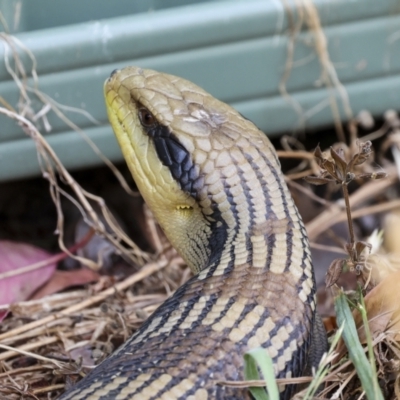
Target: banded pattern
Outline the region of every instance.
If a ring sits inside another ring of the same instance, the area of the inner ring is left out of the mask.
[[[112,74],[105,84],[106,101],[110,120],[138,188],[170,240],[196,274],[162,305],[124,345],[60,399],[122,400],[127,399],[250,399],[246,390],[228,388],[217,383],[222,380],[243,379],[243,354],[248,350],[262,345],[273,359],[276,377],[298,376],[303,373],[309,356],[311,337],[315,320],[315,285],[306,232],[283,178],[274,149],[265,135],[233,109],[186,80],[154,71],[131,67]],[[281,387],[281,399],[289,399],[293,391],[293,386]]]

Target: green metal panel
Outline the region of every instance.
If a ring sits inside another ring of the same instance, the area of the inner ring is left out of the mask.
[[[111,18],[126,15],[152,11],[209,1],[214,1],[212,0],[119,0],[115,1],[105,0],[0,0],[0,8],[8,24],[9,31],[13,33],[38,30],[67,25],[76,24],[93,20]]]
[[[116,6],[111,13],[108,9],[110,1],[96,0],[74,1],[74,13],[67,10],[71,0],[58,0],[60,14],[49,21],[42,15],[47,8],[54,14],[56,10],[51,9],[52,0],[18,1],[0,0],[0,11],[5,4],[10,9],[18,3],[22,4],[20,30],[36,30],[18,33],[17,37],[33,52],[37,60],[40,79],[40,89],[62,104],[81,108],[88,112],[98,121],[97,125],[82,114],[67,112],[68,116],[84,130],[106,155],[115,161],[122,158],[107,122],[102,93],[103,82],[113,69],[131,65],[153,68],[185,77],[197,83],[219,98],[232,104],[241,112],[270,134],[331,124],[332,120],[327,90],[319,87],[320,66],[310,41],[313,37],[305,31],[297,38],[294,56],[295,64],[286,86],[288,91],[304,110],[305,119],[300,119],[291,105],[281,97],[278,86],[284,69],[286,57],[288,23],[282,3],[278,0],[234,0],[199,2],[193,5],[180,1],[130,1],[130,8],[124,6],[125,0],[111,3]],[[400,109],[400,0],[354,0],[315,0],[328,42],[330,55],[341,81],[346,86],[354,113],[366,108],[377,116],[389,108]],[[0,115],[0,180],[9,179],[37,174],[39,170],[34,146],[14,122]],[[71,131],[55,115],[49,113],[48,118],[52,128],[47,137],[68,168],[76,168],[97,164],[101,162],[79,135]],[[18,102],[18,92],[2,62],[0,68],[0,94],[11,104]],[[30,11],[23,6],[34,3],[45,5],[39,15],[29,22]],[[70,23],[118,14],[126,16],[71,25]],[[87,4],[96,4],[96,14]],[[4,58],[4,49],[0,48],[0,59]],[[56,23],[63,26],[48,28]],[[32,107],[40,108],[39,102]]]

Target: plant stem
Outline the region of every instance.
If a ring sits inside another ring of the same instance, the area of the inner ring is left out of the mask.
[[[350,240],[350,244],[353,245],[355,241],[353,225],[350,206],[349,195],[347,185],[346,183],[342,183],[342,189],[345,202],[347,217],[348,225]]]

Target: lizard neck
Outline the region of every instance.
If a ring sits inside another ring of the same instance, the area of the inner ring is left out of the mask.
[[[217,230],[214,226],[215,238],[211,238],[210,245],[217,248],[218,238],[225,237],[223,245],[219,245],[220,252],[213,249],[210,259],[210,269],[214,270],[213,274],[221,275],[245,264],[262,273],[269,271],[275,274],[292,273],[300,279],[304,274],[313,276],[310,253],[305,229],[300,216],[288,190],[274,154],[268,147],[246,154],[245,158],[235,163],[235,173],[230,177],[224,177],[226,195],[229,200],[229,208],[225,207],[218,217],[224,222]],[[200,276],[208,276],[212,273],[208,269],[201,272]]]

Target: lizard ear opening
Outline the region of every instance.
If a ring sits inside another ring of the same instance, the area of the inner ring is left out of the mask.
[[[188,211],[193,210],[193,207],[189,205],[181,204],[182,205],[178,205],[177,204],[176,209],[180,211],[183,210]]]

